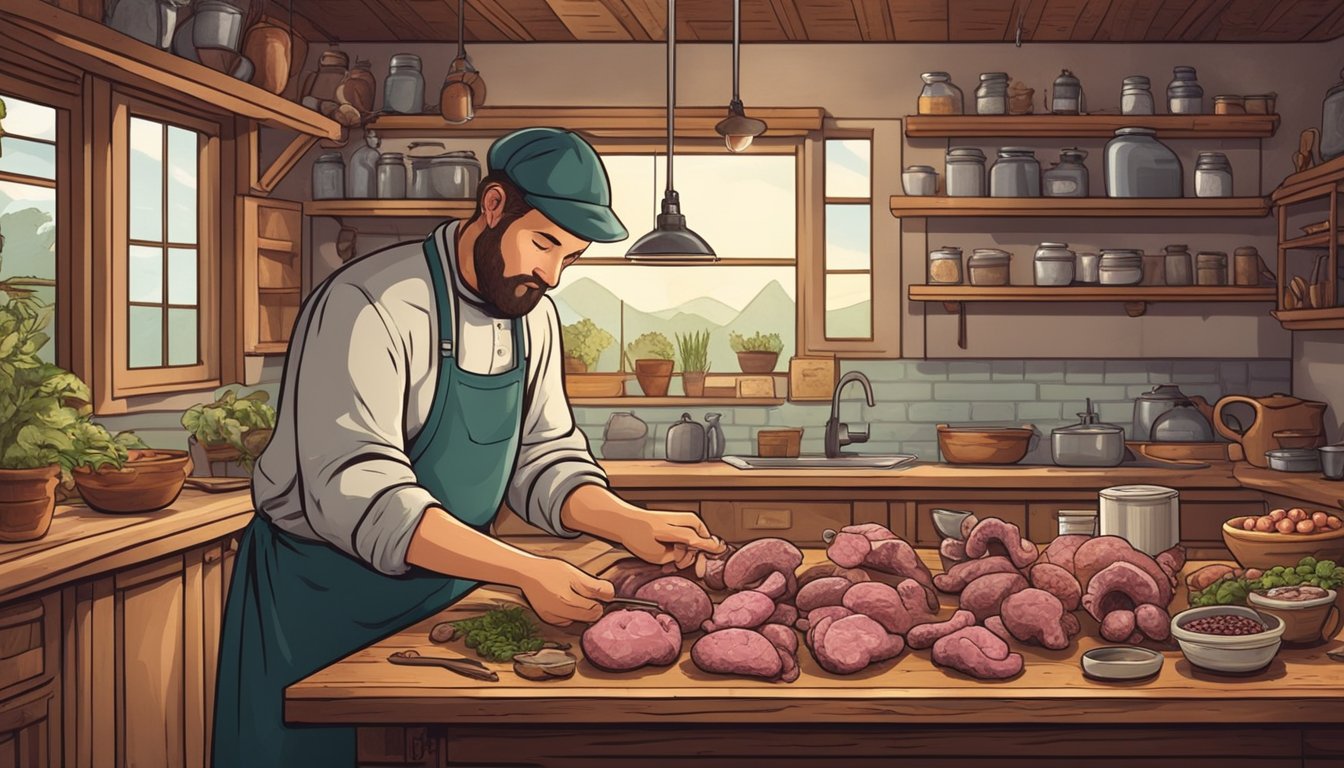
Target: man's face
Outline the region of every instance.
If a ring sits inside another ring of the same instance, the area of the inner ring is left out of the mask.
[[[477,237],[472,254],[480,295],[504,315],[511,317],[522,317],[533,309],[547,290],[557,285],[563,268],[574,262],[589,244],[555,225],[538,210],[532,209],[522,216],[486,229]]]

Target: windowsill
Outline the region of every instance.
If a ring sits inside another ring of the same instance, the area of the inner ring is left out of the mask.
[[[213,401],[215,392],[221,385],[218,380],[176,388],[174,391],[155,394],[141,394],[111,398],[95,407],[94,417],[170,411],[184,411],[197,404]]]

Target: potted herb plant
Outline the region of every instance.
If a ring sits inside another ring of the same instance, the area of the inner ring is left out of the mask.
[[[763,334],[758,332],[749,337],[736,333],[730,334],[730,346],[737,356],[742,372],[756,374],[774,372],[779,356],[783,349],[783,342],[778,334]]]
[[[215,402],[194,405],[182,415],[181,423],[190,433],[189,444],[194,440],[193,453],[198,450],[213,474],[218,463],[233,464],[246,476],[250,476],[255,461],[269,441],[276,423],[275,410],[268,404],[269,394],[261,389],[240,398],[232,389],[227,389]],[[226,469],[224,474],[234,475]]]
[[[702,397],[704,393],[704,385],[706,374],[709,370],[708,351],[710,332],[706,330],[685,335],[676,334],[677,345],[681,368],[684,394],[689,397]]]
[[[77,424],[71,431],[72,445],[69,457],[74,484],[80,495],[91,508],[103,513],[135,513],[155,511],[168,506],[176,500],[191,469],[191,461],[186,450],[152,450],[130,430],[111,435],[102,425],[88,421]]]
[[[648,332],[641,335],[626,348],[627,359],[632,361],[636,377],[645,396],[650,397],[663,397],[667,394],[674,367],[675,352],[671,343],[666,336],[658,332]]]
[[[562,341],[565,389],[570,397],[618,397],[623,394],[625,373],[596,373],[592,372],[603,352],[616,342],[613,336],[590,319],[585,318],[577,322],[562,327]]]

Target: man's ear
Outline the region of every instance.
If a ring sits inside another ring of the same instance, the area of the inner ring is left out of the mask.
[[[501,185],[492,183],[486,187],[481,200],[481,211],[486,224],[490,228],[496,227],[502,219],[504,213],[507,194]]]

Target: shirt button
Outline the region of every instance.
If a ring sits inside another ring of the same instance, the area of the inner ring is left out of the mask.
[[[498,357],[503,357],[505,354],[505,350],[501,348],[499,350],[498,348],[496,353]]]
[[[505,323],[501,322],[500,322],[498,323],[497,324],[497,328],[501,330],[505,330]]]

